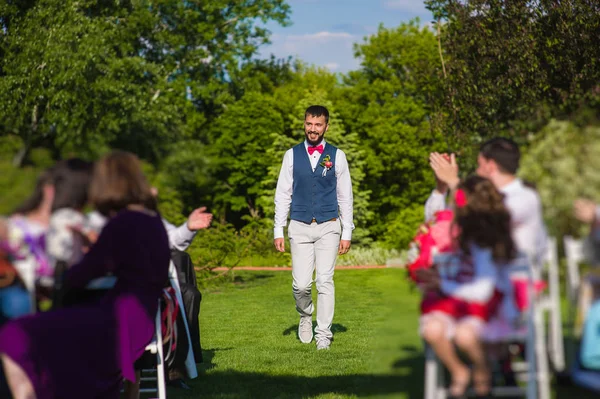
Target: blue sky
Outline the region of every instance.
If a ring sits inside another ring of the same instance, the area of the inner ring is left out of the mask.
[[[418,16],[423,24],[429,23],[432,19],[431,13],[425,8],[422,0],[287,0],[291,7],[291,18],[292,25],[285,28],[273,23],[266,25],[272,33],[271,39],[272,45],[261,47],[260,56],[266,57],[273,53],[277,58],[297,57],[310,64],[326,67],[333,72],[345,72],[359,68],[360,60],[353,58],[353,43],[363,42],[363,38],[376,32],[380,22],[386,27],[391,28]]]

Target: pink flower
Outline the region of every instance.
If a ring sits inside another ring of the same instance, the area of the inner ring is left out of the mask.
[[[461,189],[457,189],[459,190],[456,190],[454,198],[455,202],[457,208],[461,208],[467,205],[467,198],[465,192]]]

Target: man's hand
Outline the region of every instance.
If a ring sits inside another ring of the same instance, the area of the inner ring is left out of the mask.
[[[585,223],[590,224],[594,222],[596,218],[596,211],[597,205],[592,201],[585,199],[577,199],[574,203],[574,209],[575,217],[579,220]]]
[[[455,189],[458,185],[460,181],[458,174],[458,164],[457,166],[455,155],[451,154],[449,160],[442,154],[435,152],[430,154],[430,165],[434,172],[437,179],[448,186],[451,189]]]
[[[285,252],[285,242],[284,238],[275,238],[274,241],[274,245],[277,251],[281,252]]]
[[[340,240],[338,254],[341,255],[348,253],[350,249],[351,245],[351,241],[349,240]]]
[[[194,210],[189,216],[187,222],[187,226],[190,231],[195,231],[206,228],[211,224],[213,215],[206,212],[207,207],[201,207]]]

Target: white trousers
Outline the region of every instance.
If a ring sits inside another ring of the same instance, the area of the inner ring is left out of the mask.
[[[316,269],[317,307],[317,327],[314,334],[316,339],[332,339],[331,327],[334,314],[335,298],[335,292],[333,279],[336,260],[339,248],[341,233],[341,225],[339,219],[318,224],[315,222],[309,225],[292,219],[288,227],[288,234],[291,246],[293,283],[292,287],[298,313],[302,316],[311,316],[314,309],[311,293],[313,274]]]

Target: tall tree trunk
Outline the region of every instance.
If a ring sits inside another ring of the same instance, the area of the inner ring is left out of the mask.
[[[32,108],[31,124],[25,136],[23,145],[17,153],[13,159],[13,166],[18,167],[22,167],[29,153],[33,139],[34,138],[38,128],[38,103]]]

